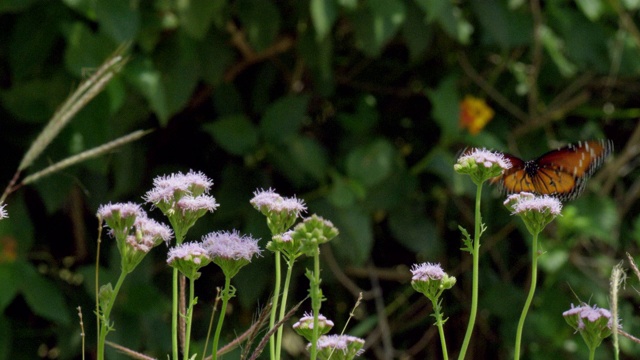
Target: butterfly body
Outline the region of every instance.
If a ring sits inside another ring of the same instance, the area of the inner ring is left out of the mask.
[[[533,160],[525,161],[515,156],[508,154],[503,154],[511,163],[512,167],[504,171],[499,180],[504,190],[509,194],[525,192],[554,196],[561,200],[572,200],[581,194],[585,187],[587,181],[603,163],[613,150],[613,143],[609,140],[592,140],[570,145],[548,152]]]

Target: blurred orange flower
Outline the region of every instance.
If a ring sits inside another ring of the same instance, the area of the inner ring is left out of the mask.
[[[494,116],[494,112],[492,108],[488,106],[484,99],[473,97],[475,96],[467,95],[460,104],[460,127],[468,130],[470,134],[475,135],[479,133]]]
[[[0,238],[0,263],[6,263],[15,261],[17,257],[18,244],[15,238],[8,236]]]

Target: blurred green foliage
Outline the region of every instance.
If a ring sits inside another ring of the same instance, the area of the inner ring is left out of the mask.
[[[62,0],[4,0],[0,2],[0,137],[3,181],[8,184],[24,152],[65,97],[124,41],[131,44],[130,59],[122,73],[67,126],[32,170],[38,169],[137,129],[157,129],[139,142],[49,177],[13,193],[7,200],[10,218],[0,223],[0,359],[80,358],[81,346],[76,307],[81,305],[89,357],[95,349],[94,281],[98,205],[112,201],[140,201],[155,175],[195,169],[216,181],[213,192],[222,208],[200,221],[187,237],[195,239],[208,232],[236,228],[267,241],[268,232],[264,219],[247,203],[256,189],[274,187],[281,195],[302,197],[312,211],[334,222],[342,234],[323,251],[324,314],[342,328],[359,290],[366,294],[348,331],[367,339],[366,358],[437,358],[441,352],[426,300],[410,288],[408,268],[417,261],[439,262],[459,283],[443,302],[450,355],[455,356],[468,320],[471,258],[462,251],[458,224],[472,229],[473,189],[471,182],[452,172],[456,154],[466,146],[488,147],[532,158],[562,144],[590,138],[611,138],[617,153],[590,182],[583,197],[565,206],[564,214],[544,233],[541,282],[524,332],[525,358],[586,358],[586,348],[560,315],[579,299],[607,308],[609,270],[627,253],[638,255],[640,232],[638,177],[640,44],[638,1],[626,0],[470,0],[321,0],[299,1],[247,0]],[[515,328],[528,282],[528,232],[502,205],[499,190],[485,189],[483,217],[489,228],[482,242],[480,311],[471,352],[476,359],[506,359],[512,352]],[[162,359],[169,350],[169,272],[163,250],[158,250],[129,279],[114,310],[115,327],[112,341]],[[225,343],[246,329],[271,290],[272,259],[267,255],[244,269],[235,280],[239,295],[226,323]],[[223,276],[209,268],[198,282],[199,300],[193,334],[198,341],[204,338],[215,291]],[[496,117],[474,136],[460,126],[460,103],[465,94],[485,99]],[[622,294],[621,317],[625,331],[638,335],[638,296],[630,285]],[[112,242],[103,238],[100,283],[112,280],[119,264]],[[307,284],[301,266],[293,285],[295,300],[305,297]],[[640,356],[639,346],[623,339],[622,348],[628,359]],[[607,341],[598,358],[611,358],[611,346]],[[286,350],[296,359],[302,350],[294,343]],[[110,360],[123,356],[111,351]]]

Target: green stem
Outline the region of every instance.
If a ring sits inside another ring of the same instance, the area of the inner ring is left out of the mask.
[[[316,249],[314,256],[314,269],[313,276],[311,280],[311,296],[313,316],[313,330],[311,343],[310,356],[310,360],[316,360],[317,356],[317,344],[319,336],[318,316],[319,316],[321,305],[321,294],[319,284],[320,286],[320,268],[319,249]]]
[[[173,276],[172,283],[173,281],[172,304],[172,345],[173,359],[179,359],[178,354],[178,270],[175,268],[173,268]]]
[[[515,346],[515,350],[514,359],[517,360],[520,358],[520,353],[522,333],[526,317],[535,292],[537,281],[537,261],[539,256],[538,249],[538,232],[533,232],[532,253],[531,283],[530,286],[529,293],[522,311],[518,325],[517,329]]]
[[[286,307],[288,295],[288,289],[290,285],[290,281],[293,267],[296,259],[287,259],[288,266],[284,285],[282,297],[282,301],[280,305],[280,312],[279,316],[278,321],[281,321],[285,316],[287,311]],[[276,359],[280,359],[282,343],[283,328],[284,327],[280,326],[277,332],[276,347]]]
[[[213,341],[212,360],[216,360],[217,358],[218,344],[226,311],[227,304],[230,297],[229,295],[230,291],[230,284],[231,278],[226,276],[225,277],[225,287],[222,293],[222,304],[216,329]]]
[[[173,288],[172,293],[172,345],[173,359],[178,360],[179,358],[178,331],[179,331],[178,326],[179,316],[178,311],[179,303],[178,299],[179,287],[179,272],[177,268],[173,268],[172,285]],[[171,221],[171,217],[169,217],[171,223],[174,230],[177,245],[182,244],[185,235],[181,229],[181,227]]]
[[[442,319],[442,314],[440,306],[437,302],[438,295],[435,299],[431,299],[434,310],[434,314],[436,319],[436,326],[438,327],[439,337],[440,335],[441,344],[443,355],[443,360],[448,360],[448,354],[445,336],[443,327],[444,323]]]
[[[280,292],[281,278],[281,256],[280,251],[275,251],[275,282],[272,303],[269,326],[269,329],[272,329],[275,325]],[[273,336],[270,339],[270,356],[271,360],[277,360],[276,353],[276,340]]]
[[[116,284],[106,309],[103,311],[100,327],[97,358],[100,360],[104,360],[104,349],[107,335],[110,330],[109,317],[117,296],[122,285],[127,275],[126,271],[122,270]]]
[[[480,210],[482,189],[482,183],[477,185],[475,209],[475,227],[474,231],[473,256],[472,285],[472,300],[469,320],[465,336],[458,359],[463,360],[465,357],[472,335],[475,323],[477,311],[478,297],[479,267],[479,254],[480,242],[481,220]]]
[[[595,347],[593,348],[590,347],[590,349],[589,360],[594,360],[595,358],[595,352],[596,348]]]
[[[193,310],[195,303],[195,293],[194,295],[195,280],[190,277],[190,282],[189,305],[186,322],[186,327],[185,346],[183,356],[184,360],[188,360],[189,358],[190,337],[192,320]]]

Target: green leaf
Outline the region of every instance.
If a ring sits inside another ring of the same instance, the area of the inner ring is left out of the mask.
[[[543,44],[548,53],[560,72],[565,77],[572,77],[577,72],[577,67],[566,58],[564,51],[564,45],[561,39],[547,26],[540,26],[538,31]]]
[[[79,77],[84,77],[86,70],[98,68],[109,55],[114,51],[115,47],[114,43],[104,36],[96,34],[92,31],[82,22],[76,22],[65,28],[66,37],[65,64],[68,70]]]
[[[331,203],[333,205],[340,208],[344,208],[352,206],[359,200],[362,200],[366,194],[366,189],[358,182],[342,176],[339,174],[332,174],[332,184],[327,198]]]
[[[101,30],[108,34],[114,40],[119,43],[134,40],[140,29],[140,15],[137,4],[129,0],[111,0],[107,1],[96,1],[96,12],[97,20],[100,25]]]
[[[298,51],[311,71],[314,77],[314,89],[323,96],[328,96],[332,94],[334,90],[333,55],[334,42],[332,36],[327,36],[319,42],[313,31],[304,31],[298,41]]]
[[[601,0],[576,0],[577,5],[583,13],[589,20],[593,21],[597,21],[603,14],[605,10],[605,3]]]
[[[96,2],[93,0],[62,0],[62,4],[63,3],[70,8],[83,15],[90,19],[96,20],[96,16],[95,12]],[[22,1],[24,0],[17,0]]]
[[[220,146],[228,152],[235,155],[243,155],[248,153],[256,147],[258,140],[258,131],[256,126],[243,114],[237,114],[224,117],[213,123],[202,126],[215,140]]]
[[[207,34],[206,41],[202,41],[197,48],[199,59],[201,65],[202,77],[208,84],[215,86],[223,86],[224,75],[233,62],[235,57],[235,53],[228,45],[229,37],[216,31],[212,31]],[[215,98],[224,95],[220,89],[216,89]]]
[[[177,1],[178,14],[180,18],[180,24],[187,34],[197,39],[203,39],[213,21],[214,17],[219,16],[227,5],[227,1],[218,0],[214,1],[208,0],[192,0],[188,1]]]
[[[505,49],[515,46],[524,45],[530,41],[531,37],[532,20],[529,13],[509,11],[504,3],[499,1],[493,1],[475,0],[471,2],[475,14],[478,18],[483,29],[486,34],[483,38],[488,43],[494,43]]]
[[[12,114],[20,119],[32,122],[45,122],[50,118],[62,101],[64,101],[64,94],[68,93],[69,84],[62,77],[58,77],[47,80],[39,79],[16,82],[9,90],[0,92],[3,106]]]
[[[270,106],[265,112],[260,122],[260,129],[262,134],[267,141],[278,143],[287,141],[298,132],[302,124],[307,118],[307,108],[309,97],[306,95],[291,95],[279,99],[270,105]]]
[[[19,287],[19,283],[16,277],[16,273],[14,263],[9,262],[0,263],[0,284],[2,284],[2,291],[0,291],[0,313],[4,312],[5,308],[11,303],[18,291]],[[6,246],[6,243],[4,243],[0,246]]]
[[[19,269],[18,271],[20,279],[21,291],[29,307],[34,313],[47,319],[62,324],[69,324],[70,320],[65,301],[60,290],[49,280],[38,273],[32,265],[26,262],[19,262],[15,264]]]
[[[60,6],[48,6],[46,7],[36,7],[16,19],[11,29],[11,36],[9,42],[9,46],[6,56],[8,59],[12,74],[12,82],[37,73],[45,67],[51,55],[51,51],[56,41],[60,35],[58,31],[52,31],[58,27],[58,22],[65,18],[66,14]]]
[[[337,119],[342,128],[359,137],[370,132],[379,126],[380,115],[376,106],[377,104],[376,98],[372,95],[362,95],[357,101],[355,113],[341,112],[337,114]]]
[[[329,242],[329,243],[334,250],[334,254],[343,262],[350,265],[359,266],[363,265],[370,256],[374,241],[372,229],[372,221],[369,215],[359,207],[337,208],[332,206],[324,200],[309,203],[310,213],[315,213],[324,218],[332,222],[338,229],[340,233],[338,237]]]
[[[161,48],[157,50],[156,64],[158,69],[162,75],[162,81],[166,98],[166,104],[169,116],[170,116],[182,110],[192,96],[200,77],[200,59],[197,51],[199,44],[193,39],[181,33],[179,33],[169,41],[166,41]]]
[[[404,5],[407,5],[406,18],[402,28],[402,34],[409,50],[411,62],[416,62],[420,61],[424,52],[430,47],[433,34],[432,27],[428,26],[424,20],[425,15],[423,11],[416,6],[414,2],[408,2]]]
[[[471,38],[471,34],[473,33],[473,26],[464,18],[461,9],[455,5],[451,0],[415,0],[416,4],[422,8],[425,12],[427,22],[436,22],[441,25],[444,31],[459,42],[463,44],[468,44]]]
[[[378,139],[367,145],[359,147],[353,150],[347,157],[346,167],[348,176],[357,180],[368,187],[373,186],[382,181],[390,175],[394,165],[395,160],[398,155],[396,149],[385,139]]]
[[[337,17],[337,5],[334,0],[311,0],[310,5],[310,11],[311,17],[316,33],[317,40],[321,42],[331,30],[334,23]]]
[[[439,238],[435,225],[424,211],[424,205],[420,206],[417,204],[411,204],[394,210],[389,213],[389,226],[396,240],[410,250],[418,254],[427,255],[431,258],[437,258],[442,250],[441,247],[442,242]]]
[[[237,14],[243,28],[246,33],[249,40],[254,49],[259,52],[264,50],[273,44],[280,30],[281,17],[278,8],[269,0],[239,0],[236,4]]]
[[[451,141],[459,133],[460,97],[457,87],[457,76],[448,76],[441,81],[435,89],[431,90],[427,90],[427,95],[433,106],[432,113],[433,119],[437,122],[441,129],[444,143]]]
[[[38,2],[38,0],[2,0],[0,3],[0,13],[11,13],[23,11],[28,8],[34,3]]]
[[[290,155],[294,165],[308,175],[312,176],[315,180],[322,181],[326,176],[326,171],[328,164],[327,154],[325,148],[316,140],[306,137],[299,136],[291,139],[288,143],[288,152]]]
[[[352,19],[355,28],[356,46],[367,55],[373,57],[378,56],[384,46],[395,34],[404,21],[406,14],[406,9],[403,3],[398,0],[369,0],[369,9],[363,9],[353,14]]]
[[[161,74],[153,63],[150,58],[140,56],[133,59],[129,62],[124,71],[127,78],[147,100],[151,108],[160,120],[161,124],[166,125],[170,115],[166,100],[166,96],[164,86],[161,80]]]

